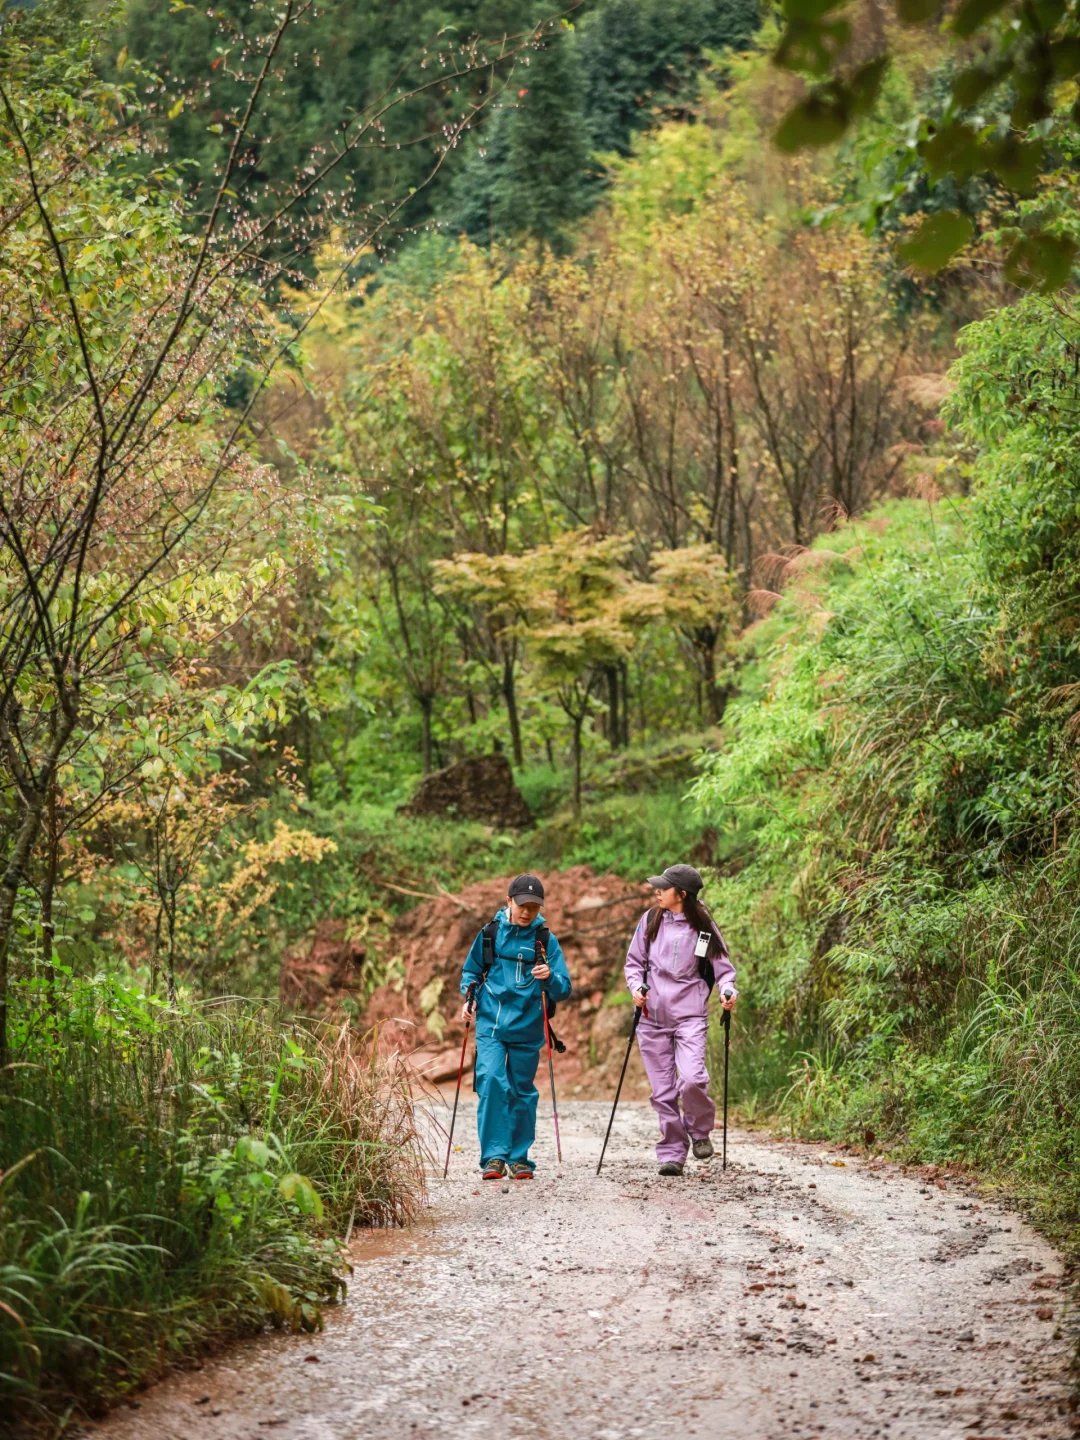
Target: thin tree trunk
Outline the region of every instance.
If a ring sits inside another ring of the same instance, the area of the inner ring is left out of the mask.
[[[573,720],[573,812],[576,817],[580,817],[581,809],[582,738],[583,715],[574,715]]]
[[[619,675],[621,687],[622,742],[624,747],[628,748],[631,742],[630,731],[630,711],[629,668],[625,659],[619,662]]]
[[[520,723],[516,693],[515,667],[512,660],[506,657],[503,664],[503,673],[502,690],[506,706],[511,739],[514,765],[519,770],[524,768],[524,762]]]
[[[619,680],[618,669],[614,664],[605,667],[608,696],[608,710],[607,737],[611,748],[616,750],[620,747],[622,731],[620,717],[619,690]]]
[[[425,776],[432,772],[432,721],[433,699],[428,695],[418,696],[421,713],[422,727],[422,756],[423,772]]]
[[[166,958],[167,962],[167,993],[170,1006],[175,1008],[177,1003],[177,995],[175,961],[175,915],[176,896],[174,891],[165,907],[166,914],[167,946]]]
[[[15,841],[0,883],[0,1073],[8,1064],[8,1036],[7,1032],[9,959],[14,916],[19,890],[30,858],[40,833],[47,792],[55,774],[59,757],[73,730],[76,712],[67,708],[30,794],[30,800],[16,833]]]
[[[54,776],[50,783],[48,793],[46,829],[48,843],[45,872],[41,895],[42,961],[45,978],[48,1008],[55,1018],[57,1005],[56,994],[56,978],[54,966],[54,945],[55,929],[53,915],[55,889],[58,871],[59,835],[58,831],[56,797],[56,781]]]
[[[699,632],[698,647],[702,660],[702,669],[710,719],[712,724],[718,724],[723,712],[716,680],[716,634],[710,630]]]

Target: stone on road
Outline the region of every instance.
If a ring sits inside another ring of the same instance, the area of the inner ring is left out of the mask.
[[[564,1106],[562,1167],[541,1111],[537,1178],[503,1187],[479,1180],[472,1110],[462,1107],[449,1180],[432,1179],[429,1218],[409,1232],[369,1234],[355,1241],[349,1297],[319,1336],[269,1337],[233,1348],[224,1360],[163,1384],[101,1427],[117,1440],[187,1440],[277,1435],[303,1440],[431,1440],[437,1436],[547,1440],[647,1440],[694,1435],[770,1440],[792,1437],[977,1440],[979,1436],[1055,1440],[1071,1435],[1069,1342],[1061,1334],[1061,1263],[1055,1252],[1016,1216],[965,1193],[811,1147],[733,1135],[725,1174],[718,1158],[671,1180],[656,1175],[653,1114],[644,1105],[621,1106],[601,1179],[593,1174],[608,1113],[606,1105],[580,1101]]]

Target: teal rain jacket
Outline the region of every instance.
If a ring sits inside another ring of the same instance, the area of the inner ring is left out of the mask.
[[[536,933],[545,922],[541,914],[528,926],[511,925],[505,908],[497,916],[498,925],[493,963],[485,984],[480,985],[483,975],[483,932],[477,934],[463,966],[461,992],[465,995],[470,984],[477,984],[476,1035],[497,1039],[506,1044],[541,1047],[544,1043],[544,1029],[541,1005],[541,983],[532,978],[532,967],[536,957]],[[547,957],[552,973],[544,987],[556,1002],[570,996],[572,986],[562,949],[553,933],[548,940]]]

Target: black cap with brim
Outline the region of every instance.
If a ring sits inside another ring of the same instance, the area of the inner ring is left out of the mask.
[[[696,893],[704,887],[704,881],[699,872],[691,865],[677,864],[667,867],[661,875],[649,877],[648,884],[656,888],[666,888],[671,886],[689,893]]]
[[[544,886],[537,876],[529,874],[523,874],[517,876],[511,881],[507,892],[509,897],[520,904],[541,904],[544,899]]]

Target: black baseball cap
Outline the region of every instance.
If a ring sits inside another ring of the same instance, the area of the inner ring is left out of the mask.
[[[672,886],[682,891],[695,894],[703,888],[704,884],[702,876],[694,867],[684,864],[677,864],[667,867],[660,875],[649,877],[647,884],[656,888],[664,888]]]
[[[542,882],[534,875],[525,873],[517,876],[510,882],[508,889],[508,897],[516,901],[520,904],[541,904],[544,899],[544,888]]]

